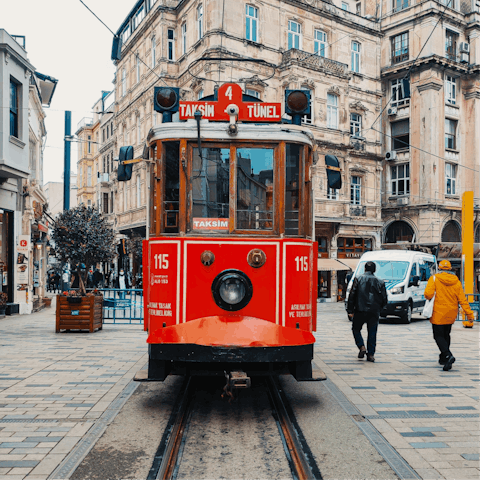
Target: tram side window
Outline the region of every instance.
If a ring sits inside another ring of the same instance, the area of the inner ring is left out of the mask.
[[[236,210],[237,221],[236,228],[240,230],[273,230],[273,225],[274,208],[273,205],[274,186],[273,177],[273,166],[274,150],[266,148],[237,148],[237,201]]]
[[[200,157],[198,148],[193,148],[192,193],[192,226],[193,230],[211,231],[228,233],[229,203],[229,174],[230,152],[229,148],[218,148],[211,147],[207,148],[202,148],[202,156]]]
[[[285,204],[285,235],[299,235],[299,209],[300,183],[300,157],[302,149],[301,145],[289,144],[286,147],[286,181]]]
[[[179,142],[164,142],[165,154],[165,188],[164,211],[164,233],[179,233],[179,168]]]

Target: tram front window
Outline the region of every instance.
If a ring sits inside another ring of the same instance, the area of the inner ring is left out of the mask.
[[[286,235],[299,235],[299,209],[300,187],[300,157],[303,147],[295,144],[287,144],[286,149],[286,181],[285,204],[285,231]]]
[[[212,147],[208,148],[202,148],[202,156],[200,157],[198,148],[193,148],[192,191],[192,214],[193,230],[216,231],[228,233],[229,203],[229,170],[230,152],[229,148],[219,148]]]
[[[263,148],[237,148],[237,183],[236,228],[240,230],[273,230],[273,196],[274,192],[273,171],[273,166],[274,150]]]

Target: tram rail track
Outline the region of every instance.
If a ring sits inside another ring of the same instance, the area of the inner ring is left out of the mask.
[[[148,476],[146,480],[175,480],[177,476],[189,426],[189,422],[193,411],[196,389],[199,381],[198,377],[187,377],[180,392],[175,406],[160,443]],[[301,432],[299,437],[299,427],[291,417],[291,410],[286,404],[286,400],[279,387],[278,380],[270,376],[266,378],[265,387],[274,419],[277,425],[284,450],[292,474],[292,478],[296,480],[309,480],[322,479],[321,474],[314,460],[311,452]]]

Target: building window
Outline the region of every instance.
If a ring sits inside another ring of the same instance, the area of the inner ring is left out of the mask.
[[[109,194],[107,193],[103,193],[103,202],[102,209],[104,214],[108,214],[109,212]]]
[[[456,103],[456,80],[455,78],[450,76],[446,76],[445,85],[445,99],[446,103],[453,105],[457,104]]]
[[[339,190],[337,189],[333,189],[329,187],[327,187],[327,199],[334,200],[339,200]]]
[[[124,30],[121,35],[122,44],[125,44],[129,37],[130,37],[131,33],[130,25],[127,25],[127,26]]]
[[[456,183],[457,169],[457,165],[448,163],[445,163],[445,191],[447,195],[456,195]]]
[[[391,124],[392,148],[394,150],[404,150],[409,148],[409,120],[405,120],[397,122]]]
[[[137,143],[138,145],[141,141],[141,128],[140,117],[137,117]]]
[[[309,99],[310,107],[310,114],[307,114],[303,115],[301,119],[302,123],[307,124],[313,124],[313,100],[314,96],[313,91],[310,90],[310,101]]]
[[[152,68],[154,68],[156,63],[156,39],[154,35],[152,38],[151,54],[152,60]]]
[[[187,48],[187,24],[185,23],[183,23],[181,27],[182,37],[182,55],[186,54]]]
[[[333,94],[327,94],[327,128],[333,128],[338,129],[338,96]]]
[[[109,209],[110,213],[113,213],[114,209],[114,193],[112,192],[110,192],[110,207]]]
[[[87,171],[87,185],[88,187],[92,186],[92,167],[90,166],[88,166]]]
[[[457,121],[448,119],[445,119],[445,148],[448,149],[456,149],[456,133]]]
[[[409,164],[405,164],[401,165],[396,165],[391,167],[391,185],[392,195],[409,195],[410,191]]]
[[[357,15],[361,15],[361,2],[357,2],[356,5],[356,13]]]
[[[90,155],[92,149],[91,136],[87,136],[87,150]]]
[[[391,44],[392,64],[399,63],[408,60],[409,56],[409,36],[408,32],[404,32],[404,33],[391,37]]]
[[[137,84],[140,80],[140,58],[138,52],[135,54],[136,60],[136,82]]]
[[[173,61],[175,60],[175,47],[174,30],[172,29],[168,29],[167,31],[168,45],[168,60]]]
[[[301,25],[294,21],[288,21],[288,49],[301,49]]]
[[[315,30],[314,33],[314,53],[319,56],[322,57],[326,57],[327,47],[327,34],[323,31],[319,30]]]
[[[353,205],[360,205],[361,203],[361,177],[357,176],[352,176],[351,178],[350,193],[351,198],[349,202]]]
[[[393,11],[396,12],[400,11],[408,7],[409,5],[409,1],[407,0],[393,0]]]
[[[245,92],[246,95],[249,95],[254,97],[260,99],[260,92],[256,91],[257,90],[249,89],[247,88]]]
[[[349,4],[345,2],[342,2],[341,5],[341,9],[345,11],[349,11]]]
[[[456,61],[457,59],[456,53],[457,49],[457,47],[458,35],[452,31],[446,30],[446,47],[445,45],[446,53],[446,57],[451,60]]]
[[[202,89],[198,91],[197,96],[197,100],[199,100],[203,98],[204,96],[204,90]]]
[[[361,137],[362,129],[362,119],[361,115],[355,113],[351,113],[353,114],[350,114],[350,132],[351,136],[357,137]]]
[[[453,9],[457,9],[456,2],[456,0],[439,0],[439,4],[440,3],[448,7]]]
[[[361,47],[360,43],[354,41],[351,45],[351,67],[353,72],[358,73],[360,72],[360,47]]]
[[[318,244],[318,257],[327,258],[328,258],[327,238],[323,237],[317,237],[316,240]]]
[[[198,37],[199,41],[202,37],[203,39],[203,6],[202,4],[197,7],[197,21]]]
[[[126,71],[125,67],[122,71],[121,83],[121,87],[122,97],[125,96],[126,92]]]
[[[114,161],[113,156],[113,151],[110,156],[110,170],[113,174],[113,167],[114,169],[113,164]]]
[[[258,14],[258,9],[252,6],[247,4],[246,7],[246,21],[245,38],[254,42],[257,42],[257,36]]]
[[[357,238],[339,237],[337,240],[337,246],[338,258],[360,258],[364,252],[372,250],[372,243],[371,239]]]
[[[19,138],[19,86],[16,82],[11,79],[10,82],[10,135],[14,137]]]
[[[141,176],[137,175],[136,180],[136,205],[138,209],[141,205],[141,184],[140,177]]]
[[[397,79],[392,81],[391,85],[392,89],[391,106],[396,107],[409,104],[410,88],[409,79]]]
[[[145,12],[143,4],[138,10],[134,16],[133,19],[133,30],[135,30],[139,25],[145,16]]]

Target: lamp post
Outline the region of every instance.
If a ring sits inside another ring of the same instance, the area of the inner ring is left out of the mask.
[[[64,211],[69,210],[70,206],[70,164],[71,142],[70,144],[71,136],[71,111],[65,111],[65,126],[64,149],[64,198],[63,207]]]

